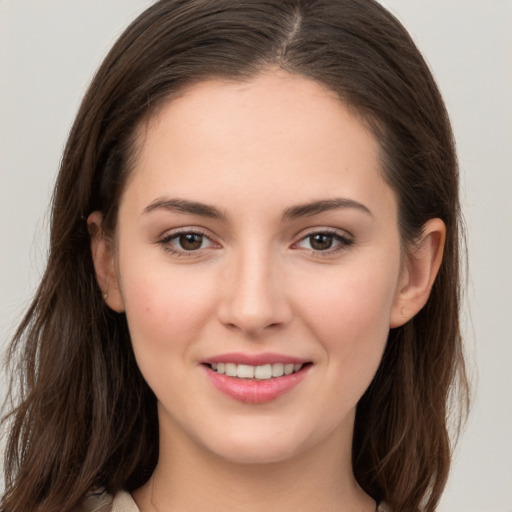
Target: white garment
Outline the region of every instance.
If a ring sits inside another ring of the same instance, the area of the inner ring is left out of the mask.
[[[89,494],[81,506],[76,512],[140,512],[137,506],[129,493],[125,491],[120,491],[114,498],[109,494],[103,491],[99,490]]]
[[[132,498],[130,494],[124,491],[120,491],[122,492],[117,493],[113,500],[112,507],[112,512],[140,512],[137,506]]]
[[[82,507],[78,512],[140,512],[131,495],[125,491],[121,491],[114,496],[114,498],[106,493],[97,493],[93,494],[87,498]],[[391,512],[391,510],[385,503],[381,503],[378,507],[377,512]]]

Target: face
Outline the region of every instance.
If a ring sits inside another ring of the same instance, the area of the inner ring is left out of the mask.
[[[158,400],[160,428],[163,439],[179,439],[226,459],[242,462],[280,461],[334,441],[350,443],[356,405],[378,368],[390,328],[403,311],[400,299],[408,275],[402,266],[395,194],[381,177],[378,143],[361,121],[330,92],[307,78],[268,72],[246,83],[211,81],[194,86],[165,106],[144,129],[139,156],[121,199],[112,263],[112,276],[103,279],[111,308],[125,311],[138,364]]]

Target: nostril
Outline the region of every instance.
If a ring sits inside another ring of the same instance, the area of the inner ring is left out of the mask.
[[[225,297],[219,302],[217,313],[219,321],[227,328],[232,331],[236,331],[254,334],[258,332],[266,331],[271,328],[274,330],[283,325],[288,323],[292,317],[291,309],[282,292],[271,293],[270,291],[258,293],[254,292],[248,293],[233,294]]]

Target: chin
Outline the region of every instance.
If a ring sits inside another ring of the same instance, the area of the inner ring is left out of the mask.
[[[293,458],[298,455],[299,450],[291,446],[285,446],[274,443],[259,444],[255,443],[248,443],[243,445],[234,447],[232,444],[229,448],[219,447],[215,450],[217,455],[221,458],[231,463],[247,465],[253,465],[274,464],[284,462]]]
[[[273,426],[260,424],[254,428],[238,428],[230,430],[224,429],[214,438],[210,438],[203,445],[206,449],[224,460],[239,464],[268,464],[284,462],[295,458],[316,444],[311,433],[296,431],[292,428],[276,428],[275,423]]]

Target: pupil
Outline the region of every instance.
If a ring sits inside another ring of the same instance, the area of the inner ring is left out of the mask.
[[[183,249],[188,250],[195,250],[200,248],[202,244],[203,239],[202,235],[191,233],[187,233],[189,234],[180,235],[179,240],[180,245]]]
[[[332,245],[333,240],[333,236],[328,234],[316,234],[311,237],[310,241],[312,249],[319,250],[324,250],[329,249]]]

